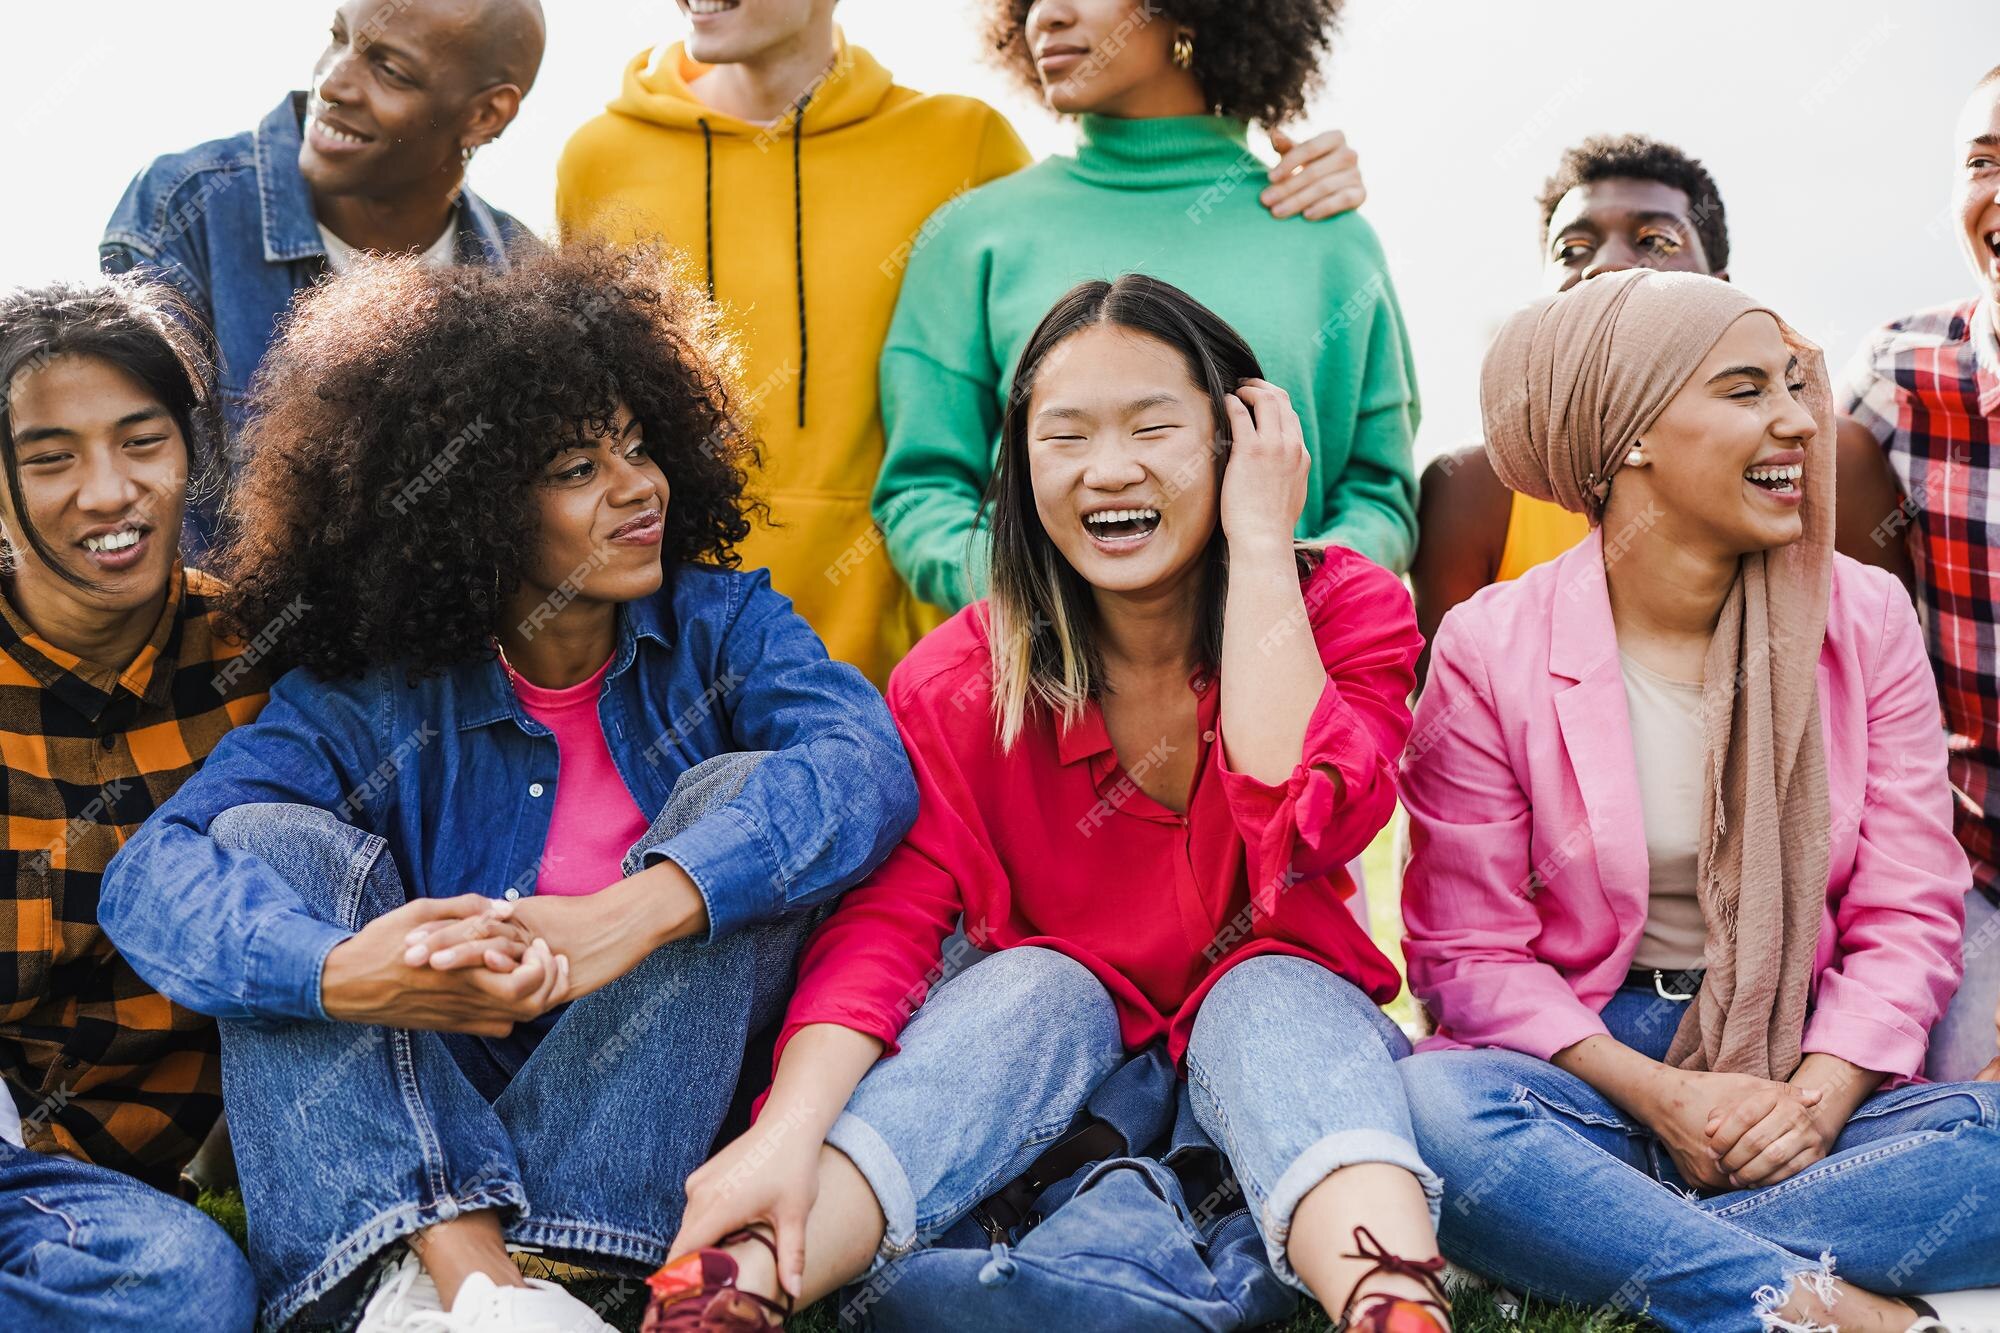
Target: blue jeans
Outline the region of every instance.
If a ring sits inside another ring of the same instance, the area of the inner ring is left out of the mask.
[[[1979,891],[1967,894],[1962,981],[1948,1009],[1931,1031],[1925,1073],[1935,1081],[1969,1080],[2000,1053],[2000,1034],[1996,1034],[1996,1009],[2000,1009],[2000,910]]]
[[[1126,1058],[1113,1003],[1101,984],[1078,962],[1052,950],[1023,945],[988,956],[938,988],[916,1012],[895,1055],[878,1063],[864,1078],[827,1138],[853,1161],[875,1193],[887,1223],[876,1267],[908,1254],[1027,1169],[1046,1146],[1066,1130],[1095,1087]],[[1299,1287],[1284,1252],[1293,1213],[1303,1196],[1336,1168],[1360,1162],[1391,1163],[1419,1176],[1436,1210],[1441,1184],[1418,1155],[1394,1062],[1409,1046],[1392,1022],[1352,984],[1304,958],[1273,956],[1250,959],[1227,971],[1205,998],[1190,1039],[1185,1066],[1197,1121],[1230,1161],[1252,1207],[1273,1269]]]
[[[1775,1186],[1699,1196],[1689,1190],[1657,1137],[1583,1081],[1547,1062],[1508,1050],[1422,1052],[1401,1063],[1419,1144],[1448,1187],[1439,1240],[1449,1258],[1511,1287],[1612,1312],[1640,1312],[1669,1330],[1758,1329],[1760,1312],[1781,1305],[1791,1277],[1832,1269],[1847,1282],[1891,1296],[2000,1283],[2000,1183],[2000,1084],[1928,1084],[1875,1094],[1854,1114],[1824,1160]],[[1602,1013],[1612,1035],[1655,1059],[1664,1054],[1682,1005],[1630,988],[1615,995]]]
[[[467,1037],[338,1023],[223,1022],[224,1090],[248,1214],[251,1255],[267,1324],[335,1318],[359,1296],[364,1264],[398,1240],[422,1228],[480,1210],[499,1209],[508,1241],[545,1248],[601,1270],[640,1273],[662,1262],[684,1209],[684,1179],[707,1155],[736,1089],[748,1037],[778,1017],[791,985],[795,952],[814,914],[806,911],[736,932],[710,945],[688,938],[657,950],[624,977],[568,1005],[502,1088],[480,1090],[494,1069]],[[212,827],[217,841],[267,859],[322,919],[352,929],[403,904],[406,891],[380,840],[314,807],[266,803],[228,810]],[[731,755],[708,761],[685,773],[647,839],[656,841],[735,793],[757,755]]]
[[[248,1333],[257,1306],[251,1272],[240,1250],[216,1224],[193,1207],[120,1173],[72,1159],[43,1155],[0,1140],[0,1329],[30,1333],[97,1333],[117,1329],[139,1329],[151,1333]]]

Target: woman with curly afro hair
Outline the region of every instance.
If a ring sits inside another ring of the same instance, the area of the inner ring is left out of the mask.
[[[763,574],[733,569],[749,450],[708,306],[650,251],[577,247],[520,259],[506,271],[379,260],[315,289],[293,312],[259,382],[222,558],[248,651],[287,667],[258,723],[239,729],[119,855],[102,890],[108,927],[138,969],[172,998],[222,1020],[226,1090],[265,1322],[337,1318],[365,1300],[361,1328],[390,1330],[442,1305],[459,1329],[606,1326],[557,1286],[523,1281],[505,1246],[539,1246],[597,1269],[642,1272],[659,1263],[680,1222],[685,1177],[701,1162],[733,1102],[746,1041],[780,1014],[800,937],[822,905],[881,861],[914,818],[913,778],[882,699],[854,668],[834,662]]]
[[[1338,0],[1279,0],[1253,5],[1187,0],[988,0],[991,46],[1057,112],[1078,117],[1078,148],[955,198],[933,215],[910,261],[880,366],[887,451],[873,506],[893,560],[923,600],[958,609],[984,594],[986,530],[980,508],[1016,363],[1044,311],[1077,281],[1140,271],[1185,290],[1240,331],[1302,415],[1313,472],[1296,536],[1313,545],[1345,545],[1400,573],[1414,550],[1416,485],[1411,452],[1418,414],[1411,353],[1380,245],[1367,223],[1351,211],[1321,222],[1274,215],[1258,198],[1267,165],[1245,148],[1248,121],[1273,126],[1300,113],[1319,76],[1341,6]]]

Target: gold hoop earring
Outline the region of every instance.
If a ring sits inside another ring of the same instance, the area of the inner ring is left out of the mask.
[[[1194,57],[1194,42],[1192,33],[1184,29],[1176,34],[1171,49],[1171,58],[1174,65],[1183,70],[1191,70]]]

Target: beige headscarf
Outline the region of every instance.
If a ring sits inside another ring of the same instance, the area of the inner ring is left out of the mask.
[[[1802,538],[1790,546],[1744,556],[1705,657],[1703,710],[1707,747],[1698,894],[1708,933],[1706,980],[1677,1031],[1666,1059],[1678,1067],[1787,1079],[1797,1066],[1828,875],[1830,812],[1817,700],[1817,665],[1824,637],[1831,577],[1835,427],[1822,352],[1778,319],[1807,386],[1802,400],[1819,427],[1806,449]],[[1481,390],[1487,450],[1498,475],[1509,487],[1601,521],[1611,482],[1626,456],[1737,318],[1764,308],[1729,284],[1705,276],[1640,269],[1595,277],[1512,315],[1486,355]]]

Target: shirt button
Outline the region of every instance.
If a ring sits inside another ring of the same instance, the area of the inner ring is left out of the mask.
[[[507,901],[515,901],[519,899],[521,895],[519,888],[509,887],[504,891],[503,896]]]
[[[104,750],[109,751],[115,748],[116,740],[116,736],[114,732],[113,734],[106,734],[100,737],[100,742],[101,746]]]
[[[531,797],[541,797],[544,792],[544,786],[539,782],[534,782],[529,785],[528,790]]]
[[[65,1057],[62,1062],[63,1069],[74,1069],[79,1067],[81,1062],[78,1058],[72,1057]]]
[[[1203,730],[1202,736],[1202,740],[1207,743],[1212,743],[1216,739],[1216,735],[1213,729]]]

